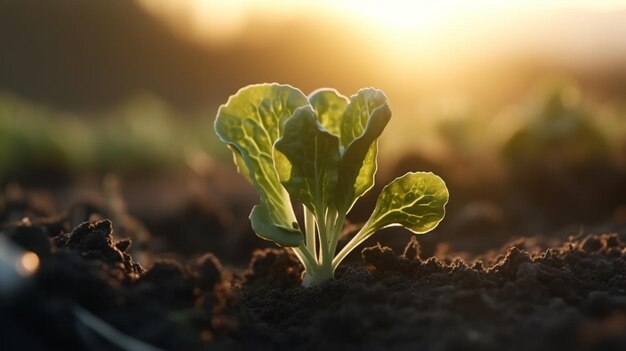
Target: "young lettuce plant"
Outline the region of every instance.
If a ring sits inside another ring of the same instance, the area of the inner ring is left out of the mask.
[[[261,202],[253,208],[249,217],[253,229],[260,237],[285,247],[291,247],[305,268],[303,286],[316,285],[333,278],[335,269],[352,250],[379,229],[400,225],[417,234],[429,232],[443,219],[449,192],[443,180],[432,173],[422,172],[408,173],[394,180],[382,190],[372,214],[355,236],[337,253],[337,244],[346,216],[356,201],[373,186],[377,163],[377,139],[390,120],[391,114],[385,95],[379,90],[371,88],[363,89],[348,99],[332,89],[319,89],[307,97],[299,90],[288,85],[270,84],[257,84],[242,88],[219,108],[215,124],[215,130],[219,138],[231,148],[239,172],[255,186]],[[303,205],[304,235],[292,208],[292,198]]]

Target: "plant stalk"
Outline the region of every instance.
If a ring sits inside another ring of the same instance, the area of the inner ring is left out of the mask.
[[[305,237],[306,245],[310,252],[316,260],[315,262],[319,263],[320,258],[318,257],[317,248],[317,238],[315,218],[314,214],[303,205],[304,220],[305,228]]]
[[[333,272],[345,257],[364,241],[373,234],[372,228],[367,221],[364,226],[357,233],[340,251],[334,258],[332,262],[332,266]]]
[[[305,208],[304,214],[306,238],[305,239],[307,251],[312,254],[316,260],[309,262],[309,266],[305,265],[305,271],[302,285],[306,287],[317,285],[333,278],[334,274],[334,270],[332,265],[333,259],[333,251],[330,250],[337,245],[333,243],[337,239],[335,234],[336,230],[333,221],[329,213],[318,211],[320,213],[314,213]],[[317,228],[317,243],[315,235],[316,233],[315,228]],[[322,209],[322,206],[316,206],[316,209]],[[317,251],[318,245],[319,242],[319,252]]]

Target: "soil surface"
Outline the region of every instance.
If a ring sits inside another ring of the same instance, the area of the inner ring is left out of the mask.
[[[531,240],[518,241],[467,262],[453,257],[422,257],[417,240],[412,239],[402,253],[377,245],[364,249],[341,267],[335,280],[314,288],[299,287],[302,268],[296,258],[284,249],[256,250],[246,270],[222,266],[218,258],[210,253],[182,260],[156,259],[150,267],[142,267],[128,253],[133,249],[130,240],[114,236],[111,220],[84,222],[66,233],[62,219],[37,221],[26,220],[3,224],[0,236],[9,246],[35,252],[40,259],[39,268],[32,276],[22,278],[16,288],[0,290],[0,350],[283,350],[575,350],[626,350],[626,232],[574,236],[558,245],[546,248]]]

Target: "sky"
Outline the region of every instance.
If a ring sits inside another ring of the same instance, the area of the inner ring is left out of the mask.
[[[626,75],[626,25],[626,1],[506,1],[478,0],[468,1],[334,0],[227,0],[104,0],[98,1],[58,0],[53,3],[24,0],[0,2],[0,41],[4,50],[0,54],[0,89],[28,98],[66,107],[106,107],[137,93],[152,93],[184,108],[219,103],[243,85],[265,81],[277,81],[295,85],[308,92],[323,86],[332,86],[348,94],[363,86],[378,86],[407,107],[416,97],[425,98],[429,95],[467,95],[485,107],[489,102],[497,108],[530,89],[535,80],[548,74],[572,76],[584,85],[591,81],[595,90],[604,89],[619,95]]]
[[[423,47],[436,49],[451,45],[458,45],[461,40],[484,38],[494,39],[501,44],[508,41],[518,45],[528,45],[526,41],[543,39],[549,31],[548,39],[557,36],[561,39],[573,36],[584,39],[584,35],[568,24],[575,19],[582,27],[587,22],[594,22],[594,28],[585,28],[589,36],[599,35],[608,30],[625,29],[626,2],[611,0],[571,0],[567,1],[547,0],[506,1],[484,0],[464,1],[460,0],[416,1],[390,0],[386,1],[364,0],[327,0],[305,1],[255,0],[233,0],[227,1],[205,0],[138,0],[145,8],[192,37],[213,44],[227,43],[240,36],[252,36],[246,30],[248,24],[253,20],[275,23],[299,17],[317,17],[321,19],[338,19],[350,27],[356,27],[368,33],[386,49],[404,53],[414,53],[419,50],[406,46],[406,42],[417,42]],[[605,19],[607,13],[621,13],[612,20],[597,22],[593,19]],[[625,36],[619,36],[611,36],[623,46],[626,41]]]
[[[439,79],[442,74],[478,64],[488,66],[494,62],[517,57],[551,63],[568,68],[585,69],[591,67],[620,65],[626,61],[626,35],[619,35],[626,32],[626,2],[611,0],[590,1],[586,0],[535,0],[513,1],[477,0],[470,1],[454,0],[424,1],[326,0],[308,1],[246,0],[217,1],[212,0],[138,0],[148,11],[167,22],[184,37],[209,46],[226,47],[243,44],[262,46],[280,39],[281,33],[270,29],[285,23],[314,19],[321,23],[333,23],[335,31],[353,31],[355,40],[348,49],[365,49],[384,69],[384,74],[401,78],[413,73],[427,79]]]

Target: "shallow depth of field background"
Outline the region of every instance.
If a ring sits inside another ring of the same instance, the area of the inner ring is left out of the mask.
[[[21,201],[37,203],[37,213],[7,213],[5,220],[18,220],[25,216],[71,215],[78,219],[93,215],[112,218],[120,235],[128,235],[158,251],[172,251],[185,254],[211,250],[227,261],[244,262],[252,248],[266,244],[251,234],[246,216],[256,199],[253,188],[236,175],[227,148],[216,140],[212,125],[218,106],[241,87],[251,83],[276,82],[291,84],[307,93],[321,87],[333,87],[348,96],[369,85],[386,91],[394,117],[380,140],[378,185],[356,207],[350,219],[357,224],[368,216],[381,185],[408,171],[431,170],[447,180],[451,195],[447,218],[435,232],[420,238],[428,254],[476,252],[494,247],[521,235],[545,240],[588,230],[626,225],[626,4],[615,1],[347,1],[79,0],[33,1],[0,0],[0,206]],[[401,248],[410,234],[391,228],[375,236],[373,240]]]

